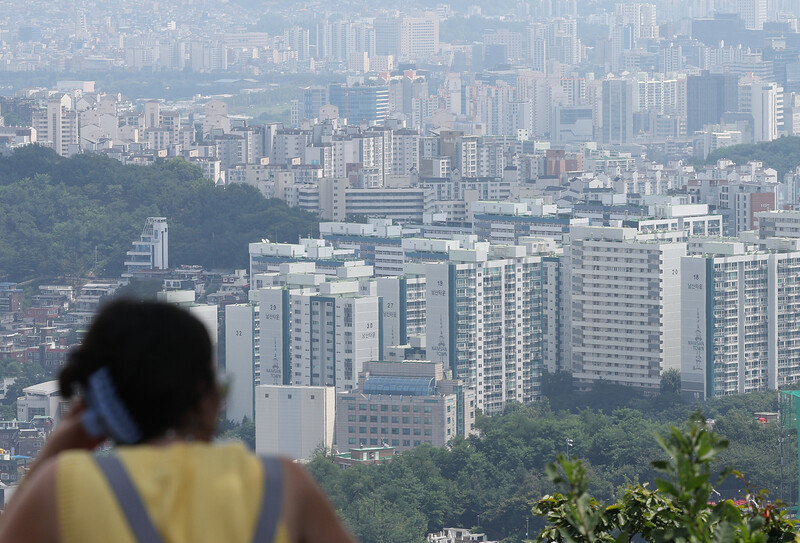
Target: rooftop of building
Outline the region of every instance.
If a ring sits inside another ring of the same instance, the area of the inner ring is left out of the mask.
[[[24,388],[23,391],[25,394],[32,395],[53,396],[60,395],[59,380],[53,380],[44,382]]]

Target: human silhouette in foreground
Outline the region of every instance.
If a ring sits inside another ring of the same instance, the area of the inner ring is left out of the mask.
[[[0,542],[97,543],[182,543],[353,542],[352,538],[337,518],[327,499],[302,467],[284,459],[256,457],[239,444],[211,444],[222,399],[213,362],[211,341],[205,327],[186,311],[170,305],[144,302],[116,301],[106,306],[96,317],[82,344],[71,353],[59,379],[63,397],[74,400],[72,407],[56,427],[0,519]],[[108,456],[94,456],[94,449],[109,438],[118,445]]]

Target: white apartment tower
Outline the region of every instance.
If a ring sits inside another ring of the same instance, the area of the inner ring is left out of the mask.
[[[450,261],[425,264],[426,286],[427,357],[432,361],[440,362],[453,371],[454,378],[461,379],[465,385],[476,388],[478,408],[489,414],[501,413],[508,401],[527,403],[538,399],[541,392],[542,357],[541,352],[541,256],[532,256],[524,246],[492,246],[483,242],[475,244],[473,249],[450,250]]]
[[[284,383],[308,386],[332,386],[341,391],[354,389],[364,361],[380,359],[379,300],[377,296],[362,296],[352,292],[337,294],[335,285],[330,293],[318,294],[309,289],[288,290],[278,287],[260,289],[258,294],[261,311],[261,339],[259,352],[265,367],[269,365],[291,374],[280,376]],[[265,374],[262,368],[260,375],[263,380]]]
[[[428,57],[439,53],[439,19],[437,13],[431,12],[419,17],[404,17],[401,22],[400,29],[400,56],[407,59],[418,59]]]
[[[783,88],[775,82],[763,81],[756,77],[744,77],[739,84],[739,108],[741,112],[751,114],[753,118],[753,143],[758,143],[764,141],[771,141],[777,139],[783,127]]]
[[[632,29],[632,38],[636,40],[643,38],[647,39],[658,38],[659,33],[656,14],[656,5],[647,3],[617,3],[615,7],[616,23],[624,27],[629,25]]]
[[[584,386],[602,379],[606,382],[631,386],[653,392],[659,389],[662,371],[672,368],[679,369],[681,364],[680,350],[674,347],[679,344],[681,331],[680,278],[681,259],[686,253],[686,244],[658,234],[640,234],[634,228],[574,226],[571,232],[571,245],[568,249],[571,272],[569,296],[571,355],[573,376]]]
[[[72,153],[78,151],[79,137],[79,117],[78,112],[70,107],[71,102],[68,96],[58,100],[50,100],[45,107],[32,111],[32,124],[36,131],[38,143],[51,147],[60,156],[68,156]]]
[[[133,242],[133,249],[126,253],[125,265],[127,269],[123,277],[131,277],[133,273],[139,270],[162,269],[169,269],[168,250],[169,252],[167,219],[163,217],[148,217],[139,239]]]
[[[225,333],[226,343],[225,372],[227,377],[231,379],[230,388],[225,404],[226,418],[239,423],[246,416],[252,421],[254,417],[254,387],[260,384],[260,317],[259,306],[252,304],[232,304],[225,307]]]
[[[800,259],[797,240],[766,240],[768,251],[754,252],[742,242],[724,242],[708,243],[697,250],[703,253],[682,258],[682,308],[682,392],[688,399],[698,399],[778,388],[800,380]]]
[[[737,0],[736,5],[737,12],[744,23],[745,28],[751,30],[762,30],[764,23],[767,19],[767,12],[768,0]]]

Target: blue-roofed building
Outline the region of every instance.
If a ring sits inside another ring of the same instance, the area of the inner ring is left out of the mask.
[[[427,443],[440,448],[456,435],[466,435],[474,431],[475,413],[475,389],[464,386],[460,380],[454,380],[440,362],[406,360],[402,361],[373,361],[365,363],[355,390],[337,395],[335,443],[338,450],[348,450],[355,447],[368,447],[389,446],[400,452]]]

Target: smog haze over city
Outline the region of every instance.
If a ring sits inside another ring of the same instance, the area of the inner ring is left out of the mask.
[[[240,441],[259,455],[278,454],[304,463],[351,532],[362,542],[611,541],[622,535],[644,541],[745,541],[749,529],[774,541],[794,540],[798,499],[798,430],[800,362],[800,0],[574,0],[263,2],[257,0],[0,2],[0,508],[8,502],[67,411],[57,377],[102,306],[121,297],[178,304],[200,320],[210,334],[221,379],[230,385],[215,439]],[[728,478],[726,465],[745,475]]]

